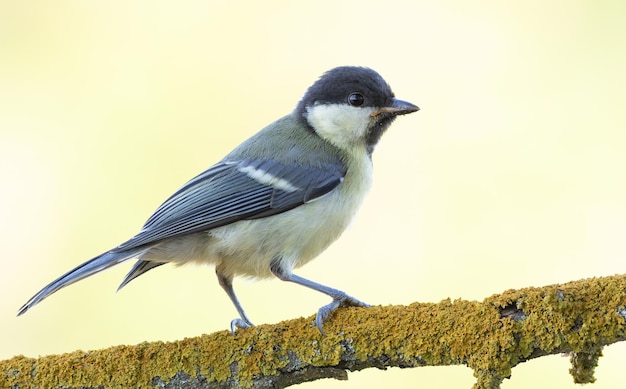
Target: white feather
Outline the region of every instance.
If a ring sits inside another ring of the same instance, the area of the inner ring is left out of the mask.
[[[243,173],[247,175],[251,178],[260,183],[265,185],[269,185],[277,189],[289,192],[293,192],[300,189],[285,179],[277,177],[264,170],[256,168],[252,166],[246,166],[242,167],[238,167],[238,171]]]
[[[338,147],[351,153],[364,151],[363,145],[368,129],[372,121],[372,114],[377,110],[372,107],[356,107],[345,104],[318,104],[308,108],[307,113],[307,120],[314,129],[318,135]]]

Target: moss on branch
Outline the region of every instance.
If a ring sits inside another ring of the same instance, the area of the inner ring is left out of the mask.
[[[477,381],[473,388],[498,388],[503,380],[509,377],[513,367],[527,360],[551,354],[570,353],[572,364],[570,371],[576,382],[594,382],[593,373],[603,346],[626,339],[626,274],[576,281],[559,285],[511,290],[487,298],[481,302],[449,299],[436,303],[414,303],[408,306],[394,306],[340,309],[325,325],[326,336],[322,337],[312,323],[313,317],[290,320],[273,325],[263,325],[239,331],[235,336],[225,331],[172,342],[156,342],[32,358],[20,356],[0,362],[0,387],[120,388],[156,386],[174,388],[232,388],[237,387],[278,388],[322,378],[348,379],[345,372],[370,368],[465,365],[473,369]]]

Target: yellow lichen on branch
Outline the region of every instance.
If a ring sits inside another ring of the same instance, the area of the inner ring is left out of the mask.
[[[99,386],[117,388],[157,386],[182,387],[192,382],[198,387],[283,387],[320,378],[347,378],[346,372],[368,368],[434,366],[463,364],[473,369],[477,380],[474,388],[498,388],[514,366],[526,360],[550,354],[571,353],[572,367],[570,371],[576,382],[593,382],[593,373],[603,346],[626,339],[626,275],[576,281],[565,284],[509,291],[487,298],[481,302],[449,299],[436,303],[415,303],[408,306],[395,306],[340,309],[325,325],[326,336],[322,337],[308,317],[241,330],[234,336],[225,331],[174,342],[156,342],[33,358],[19,356],[0,362],[0,387],[26,388],[31,387],[94,388]]]

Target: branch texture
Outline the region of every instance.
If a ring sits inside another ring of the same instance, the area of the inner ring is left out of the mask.
[[[509,291],[487,298],[482,302],[449,299],[436,303],[415,303],[408,306],[395,306],[340,309],[325,325],[326,336],[322,337],[312,324],[313,318],[303,318],[241,330],[234,336],[225,331],[174,342],[157,342],[33,358],[19,356],[0,362],[0,387],[111,388],[150,387],[171,388],[280,388],[322,378],[347,379],[347,372],[369,368],[465,365],[473,369],[477,381],[473,388],[499,388],[502,381],[510,376],[513,367],[527,360],[551,354],[569,353],[572,361],[571,375],[577,383],[594,382],[593,373],[603,346],[626,339],[626,274],[571,282],[566,284]]]

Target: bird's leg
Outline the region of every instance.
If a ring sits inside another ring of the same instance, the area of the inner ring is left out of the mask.
[[[283,268],[278,261],[273,261],[270,268],[272,273],[278,278],[284,281],[292,282],[312,289],[330,296],[333,300],[331,303],[320,308],[316,316],[315,323],[322,335],[325,335],[322,327],[324,322],[337,308],[349,306],[362,307],[369,307],[371,306],[353,297],[348,295],[344,292],[309,280],[294,274],[290,271]]]
[[[237,328],[247,328],[255,325],[250,321],[240,303],[234,291],[232,284],[232,276],[226,276],[219,272],[219,268],[216,268],[216,274],[220,285],[224,290],[234,305],[240,316],[240,318],[233,319],[230,325],[231,331],[234,335]]]

